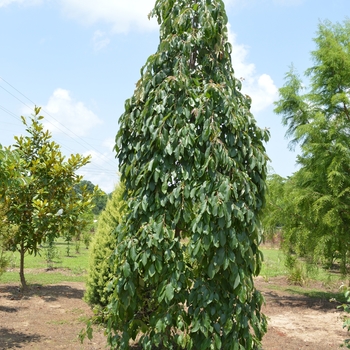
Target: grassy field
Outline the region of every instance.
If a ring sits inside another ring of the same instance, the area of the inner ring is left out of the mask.
[[[59,239],[54,246],[54,256],[50,262],[48,262],[47,257],[48,250],[47,246],[43,246],[36,256],[27,254],[25,257],[25,273],[26,279],[29,284],[52,284],[64,282],[85,282],[88,270],[89,251],[81,242],[77,253],[76,249],[76,245],[74,241],[69,244],[69,257],[67,253],[68,244],[63,239]],[[0,283],[14,283],[19,282],[19,264],[20,258],[18,252],[8,252],[7,255],[10,261],[7,272],[0,276]]]
[[[285,261],[285,257],[282,251],[276,248],[261,248],[264,258],[262,269],[260,275],[266,279],[273,277],[283,276],[287,276],[291,273],[286,266]],[[325,284],[330,283],[341,281],[344,279],[338,272],[326,270],[320,267],[313,266],[312,268],[304,262],[300,260],[298,261],[298,265],[305,277],[305,283],[308,280],[312,280],[321,282]]]
[[[89,250],[81,243],[77,253],[74,241],[70,243],[70,252],[68,257],[67,252],[67,243],[62,238],[55,243],[55,256],[49,264],[47,260],[47,247],[43,246],[37,256],[29,255],[25,256],[25,273],[26,279],[29,284],[41,284],[43,285],[67,282],[85,282],[87,277],[89,260]],[[303,284],[291,282],[288,288],[288,292],[297,294],[301,294],[318,297],[323,295],[333,297],[334,290],[344,282],[342,276],[334,272],[326,271],[321,268],[310,271],[304,262],[300,262],[301,271],[303,275]],[[290,278],[290,273],[285,265],[285,258],[283,254],[279,249],[262,247],[262,251],[264,256],[264,260],[260,276],[266,281],[270,281],[270,289],[281,288],[273,283],[274,278],[281,277]],[[16,252],[9,252],[8,255],[10,262],[7,272],[0,276],[0,283],[19,283],[19,254]]]
[[[300,295],[330,300],[329,299],[333,298],[345,303],[344,294],[339,288],[342,284],[347,284],[348,280],[338,272],[326,270],[320,267],[318,268],[313,267],[311,270],[304,261],[298,261],[298,266],[299,270],[297,276],[293,275],[297,272],[290,271],[286,266],[284,253],[281,250],[272,248],[262,248],[264,260],[260,276],[264,278],[265,281],[269,282],[269,289],[274,290],[282,290],[291,294]],[[275,283],[276,278],[286,278],[290,282],[286,284]]]

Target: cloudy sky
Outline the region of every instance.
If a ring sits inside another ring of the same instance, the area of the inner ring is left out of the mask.
[[[124,101],[132,95],[136,83],[140,76],[140,69],[150,55],[156,51],[159,42],[158,27],[155,21],[149,21],[147,16],[154,4],[155,0],[0,0],[0,143],[6,146],[14,143],[13,137],[25,132],[19,116],[29,116],[35,104],[42,107],[46,127],[50,129],[65,154],[79,153],[92,155],[92,163],[83,169],[84,176],[107,192],[111,192],[118,180],[117,173],[118,165],[113,152],[114,138],[118,128],[118,119],[123,111]],[[272,137],[266,148],[274,171],[283,176],[291,175],[298,168],[294,165],[297,152],[289,152],[280,118],[273,113],[273,103],[278,97],[278,90],[283,84],[285,74],[292,62],[301,74],[312,65],[309,54],[315,47],[312,39],[320,22],[327,19],[333,22],[342,22],[350,11],[350,0],[225,0],[229,23],[230,39],[233,45],[232,62],[237,77],[244,79],[243,90],[253,98],[252,110],[260,127],[269,127]]]

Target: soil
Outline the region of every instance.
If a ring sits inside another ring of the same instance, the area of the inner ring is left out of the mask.
[[[92,341],[86,340],[82,346],[78,339],[78,334],[84,326],[84,322],[92,313],[89,307],[82,299],[84,291],[84,283],[66,283],[46,286],[33,285],[25,295],[21,293],[17,285],[0,285],[0,349],[34,349],[43,350],[66,349],[105,349],[105,339],[102,330],[95,331]],[[297,350],[301,349],[316,350],[323,350],[338,349],[343,340],[348,337],[347,331],[342,328],[342,313],[337,309],[337,305],[326,300],[290,294],[279,289],[271,289],[271,284],[285,286],[287,282],[282,278],[267,282],[260,277],[256,281],[256,286],[265,295],[266,303],[263,309],[269,320],[268,333],[264,336],[263,345],[263,350]]]

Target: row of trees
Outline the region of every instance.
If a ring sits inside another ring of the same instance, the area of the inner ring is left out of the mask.
[[[284,245],[287,253],[294,253],[305,258],[312,264],[320,264],[330,267],[335,263],[339,263],[342,273],[347,274],[350,261],[350,242],[349,238],[350,222],[350,21],[346,20],[343,24],[320,23],[315,41],[317,49],[311,53],[314,65],[305,72],[310,86],[306,88],[293,66],[286,75],[285,85],[279,90],[280,97],[276,104],[275,112],[282,117],[283,124],[287,126],[286,136],[291,138],[290,146],[300,145],[301,153],[297,159],[300,169],[288,179],[284,179],[274,174],[269,180],[270,191],[265,212],[265,226],[272,231],[278,228],[282,230]]]
[[[20,254],[20,277],[22,288],[26,290],[26,282],[24,272],[24,260],[25,254],[37,254],[41,244],[45,242],[52,242],[58,237],[63,235],[72,237],[82,230],[87,223],[84,214],[92,209],[96,190],[88,190],[87,186],[81,185],[82,177],[77,175],[76,171],[89,162],[90,157],[84,157],[78,154],[72,155],[67,159],[62,155],[59,145],[53,141],[49,132],[45,131],[41,122],[40,108],[36,107],[34,114],[28,121],[22,116],[22,120],[26,128],[27,135],[15,137],[15,143],[12,147],[0,148],[0,208],[1,212],[0,241],[3,249],[18,250]]]

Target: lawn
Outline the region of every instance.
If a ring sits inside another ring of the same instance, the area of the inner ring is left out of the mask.
[[[71,242],[69,244],[60,238],[54,245],[53,252],[53,257],[49,263],[47,258],[48,252],[48,245],[43,245],[36,256],[32,255],[26,254],[25,259],[25,275],[26,279],[29,284],[54,284],[64,282],[85,282],[88,270],[89,252],[82,243],[76,248],[76,242]],[[8,252],[7,255],[10,261],[7,272],[0,276],[0,283],[14,283],[19,282],[19,264],[20,258],[18,252]],[[69,247],[69,256],[68,254]]]
[[[69,246],[61,237],[54,245],[54,256],[51,262],[47,262],[48,247],[44,245],[36,256],[27,254],[25,258],[25,273],[26,279],[29,284],[40,284],[45,285],[66,282],[85,282],[87,277],[89,260],[89,251],[81,242],[77,250],[75,242],[70,242]],[[305,292],[305,288],[318,283],[320,287],[308,293],[318,296],[326,290],[334,290],[344,281],[340,274],[333,271],[327,271],[321,268],[310,270],[303,261],[299,261],[304,275],[305,282],[302,286],[294,285],[292,280],[289,288],[291,292],[298,294]],[[270,281],[271,289],[274,289],[273,280],[277,277],[283,277],[288,278],[290,273],[285,265],[285,258],[282,251],[276,248],[266,247],[261,247],[264,259],[260,276],[266,281]],[[0,283],[15,283],[19,282],[19,252],[10,252],[6,254],[10,260],[8,271],[0,276]],[[67,250],[69,247],[69,257]]]

